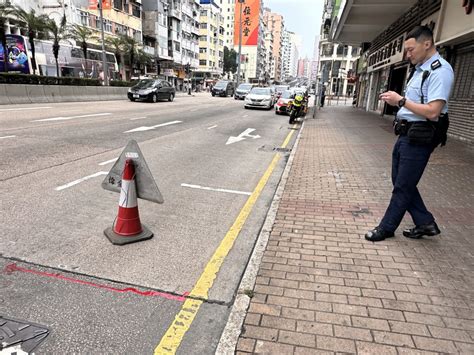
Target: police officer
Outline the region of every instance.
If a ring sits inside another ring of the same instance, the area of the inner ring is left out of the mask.
[[[407,211],[412,217],[415,227],[402,231],[405,237],[418,239],[424,236],[431,236],[438,235],[440,231],[433,216],[426,208],[418,190],[417,186],[434,148],[438,142],[433,143],[430,137],[433,127],[440,125],[439,118],[447,114],[448,108],[447,104],[453,82],[453,70],[449,63],[442,58],[437,51],[434,45],[432,30],[425,26],[417,26],[406,36],[405,43],[406,56],[415,67],[409,78],[404,97],[393,91],[388,91],[380,95],[380,99],[392,106],[398,105],[399,109],[396,121],[396,132],[399,136],[392,153],[392,176],[393,188],[391,200],[383,218],[378,226],[365,235],[366,239],[373,242],[380,241],[393,236]]]

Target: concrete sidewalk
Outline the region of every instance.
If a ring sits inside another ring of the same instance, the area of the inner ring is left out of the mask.
[[[402,228],[412,225],[412,221],[406,217],[393,239],[375,243],[366,241],[363,234],[378,224],[388,204],[392,187],[390,179],[391,151],[395,138],[391,132],[391,122],[379,116],[348,107],[328,107],[317,112],[317,118],[306,120],[279,205],[257,276],[254,291],[237,346],[237,353],[298,354],[330,353],[409,354],[454,353],[474,354],[474,148],[450,138],[447,146],[435,151],[419,186],[428,208],[435,216],[442,231],[441,235],[430,239],[410,240],[401,235]]]

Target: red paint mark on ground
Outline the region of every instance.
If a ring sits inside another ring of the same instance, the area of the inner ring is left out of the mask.
[[[58,273],[51,273],[35,270],[23,268],[15,264],[10,264],[6,266],[4,271],[8,273],[19,272],[29,273],[45,277],[49,277],[75,283],[89,286],[107,290],[112,292],[125,293],[130,292],[141,296],[152,297],[159,297],[177,301],[184,302],[189,293],[187,292],[180,296],[158,291],[141,291],[131,287],[122,289],[90,282],[65,276]]]

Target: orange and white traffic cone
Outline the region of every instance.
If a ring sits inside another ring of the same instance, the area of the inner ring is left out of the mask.
[[[107,228],[104,233],[113,244],[121,245],[148,239],[153,238],[153,233],[146,228],[140,221],[137,199],[137,195],[135,181],[135,170],[132,159],[128,159],[127,158],[122,176],[118,215],[112,227]]]

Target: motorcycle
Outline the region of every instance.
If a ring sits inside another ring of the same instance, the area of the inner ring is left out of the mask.
[[[289,124],[293,124],[295,123],[297,118],[301,117],[305,117],[307,110],[307,102],[305,101],[305,97],[301,95],[296,95],[293,101],[292,101],[288,104],[289,108],[288,109],[290,114],[289,123]]]

